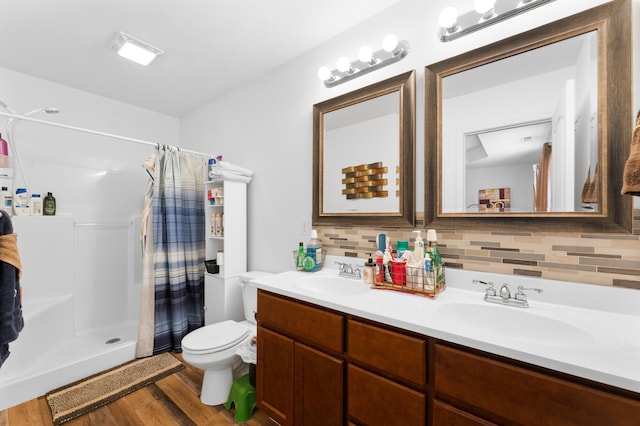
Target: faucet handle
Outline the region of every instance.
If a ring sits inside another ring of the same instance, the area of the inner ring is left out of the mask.
[[[517,288],[517,292],[515,295],[515,299],[520,300],[527,300],[527,295],[523,292],[526,291],[534,291],[540,294],[541,293],[543,292],[543,289],[539,288],[526,288],[522,286],[518,286]]]
[[[487,282],[480,280],[475,279],[477,280],[473,280],[474,285],[475,284],[480,284],[488,286],[485,291],[485,294],[489,296],[494,296],[496,295],[496,291],[493,286],[493,282]]]
[[[360,266],[356,266],[353,270],[353,274],[354,274],[356,278],[360,279],[362,278]]]

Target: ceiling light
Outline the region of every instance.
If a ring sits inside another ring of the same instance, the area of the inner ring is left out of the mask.
[[[352,62],[345,56],[339,58],[336,64],[336,68],[332,70],[325,66],[320,67],[317,74],[319,79],[323,81],[326,87],[332,87],[350,80],[359,76],[399,61],[409,54],[409,43],[405,40],[399,40],[394,34],[389,34],[383,40],[383,48],[376,51],[372,51],[371,47],[366,45],[361,47],[358,52],[358,59]]]
[[[503,21],[548,3],[556,0],[474,0],[474,8],[470,12],[460,15],[455,8],[451,6],[444,8],[439,16],[439,22],[440,28],[438,33],[438,37],[441,42],[448,42],[489,26]]]
[[[164,53],[162,50],[127,34],[123,32],[119,32],[117,37],[112,46],[112,49],[118,53],[118,55],[137,63],[145,66],[152,62],[157,56]]]

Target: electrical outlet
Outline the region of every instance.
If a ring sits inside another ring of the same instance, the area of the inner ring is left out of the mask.
[[[301,231],[301,235],[305,237],[307,237],[310,235],[311,229],[311,224],[309,220],[307,219],[303,219],[302,222]]]

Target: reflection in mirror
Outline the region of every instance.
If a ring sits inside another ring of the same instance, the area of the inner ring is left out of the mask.
[[[598,161],[597,118],[598,57],[596,30],[446,77],[442,80],[442,159],[443,165],[442,188],[460,188],[442,192],[442,212],[564,212],[597,211],[598,205],[583,195],[583,186],[591,187],[591,175],[596,169]],[[494,190],[498,191],[497,198],[487,197]]]
[[[358,212],[370,213],[377,212],[392,213],[400,210],[399,197],[399,183],[396,179],[400,164],[400,147],[398,143],[399,127],[399,92],[395,92],[324,114],[324,137],[323,141],[324,155],[323,182],[323,207],[325,213]]]
[[[314,105],[313,114],[314,121],[313,178],[314,189],[313,224],[413,226],[415,218],[415,157],[415,71],[411,71],[369,86]]]
[[[599,232],[629,232],[633,229],[632,198],[621,194],[625,160],[628,156],[632,132],[631,85],[631,0],[613,0],[590,9],[425,67],[425,226],[449,229],[524,230]],[[508,160],[494,158],[494,144],[500,144],[498,150],[502,155],[517,148],[533,147],[532,159],[525,162],[523,153]],[[542,129],[539,141],[532,124],[551,123],[551,129]],[[495,142],[503,131],[510,134],[508,142]]]

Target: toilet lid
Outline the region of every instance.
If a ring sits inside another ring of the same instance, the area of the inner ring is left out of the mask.
[[[226,349],[235,345],[247,337],[249,333],[249,327],[232,320],[225,321],[202,327],[191,332],[184,337],[182,341],[182,348],[194,353],[208,353],[220,351]]]

